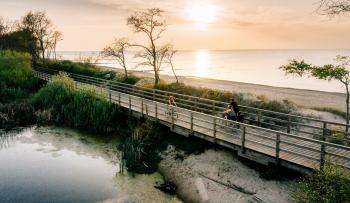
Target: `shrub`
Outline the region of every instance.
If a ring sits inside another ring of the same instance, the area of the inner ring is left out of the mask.
[[[9,87],[25,87],[26,85],[27,80],[34,76],[32,74],[31,63],[31,57],[29,54],[25,53],[18,52],[12,51],[0,51],[0,76],[1,80],[0,82]]]
[[[293,196],[296,202],[301,203],[339,203],[346,202],[350,201],[350,183],[349,178],[344,170],[339,166],[328,163],[326,163],[323,170],[314,172],[314,173],[304,178],[299,182],[297,191]]]
[[[154,173],[157,169],[157,165],[160,160],[160,158],[156,150],[158,141],[156,137],[158,134],[155,129],[156,129],[152,122],[147,121],[138,125],[133,129],[132,136],[126,136],[122,143],[119,147],[123,154],[123,158],[129,171],[137,173]]]
[[[109,133],[114,131],[118,128],[118,124],[122,117],[122,111],[115,105],[98,96],[93,89],[84,88],[79,90],[74,88],[74,81],[68,77],[67,73],[60,73],[54,77],[52,81],[43,88],[33,97],[32,102],[37,110],[43,110],[52,109],[52,116],[49,117],[57,124],[81,128],[87,128],[94,131]]]
[[[34,109],[27,100],[23,100],[23,101],[4,104],[0,103],[0,129],[3,129],[8,130],[15,127],[31,125],[35,123],[35,116]]]

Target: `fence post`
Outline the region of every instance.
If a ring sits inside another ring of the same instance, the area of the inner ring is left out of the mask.
[[[212,105],[212,113],[214,116],[215,110],[215,102],[213,100]]]
[[[153,91],[152,96],[154,102],[155,100],[155,89],[153,89]]]
[[[149,116],[148,111],[148,107],[146,103],[145,105],[145,109],[147,118]]]
[[[119,91],[118,96],[118,103],[120,107],[121,104],[121,96]]]
[[[321,140],[324,141],[326,140],[327,130],[327,122],[323,122],[323,130]]]
[[[241,147],[241,153],[244,154],[245,152],[245,146],[246,132],[246,126],[243,125],[242,128],[242,132]]]
[[[157,123],[158,121],[158,112],[157,101],[155,104],[155,117]]]
[[[197,107],[199,106],[197,106],[198,100],[199,99],[195,98],[195,104],[194,109],[197,113],[198,109]]]
[[[194,117],[193,112],[191,112],[190,117],[190,123],[191,135],[195,134],[194,133],[193,127],[193,123]]]
[[[109,87],[108,91],[109,97],[109,101],[111,104],[111,89]]]
[[[214,118],[213,123],[213,129],[214,143],[216,143],[216,130],[217,120],[218,119]]]
[[[287,133],[290,133],[291,131],[291,120],[290,116],[288,116],[288,120]]]
[[[260,126],[261,126],[261,113],[259,110],[257,113],[257,125]]]
[[[129,94],[129,114],[131,111],[131,96]]]
[[[174,108],[175,108],[173,105],[171,112],[172,116],[171,120],[172,124],[171,129],[174,130]]]
[[[277,167],[281,164],[279,163],[280,161],[279,156],[280,158],[280,135],[278,132],[276,135],[276,150],[275,159],[276,157],[275,163]]]
[[[325,144],[322,143],[320,147],[320,170],[323,170],[325,160],[326,148]],[[327,130],[327,122],[324,122],[323,125],[323,131],[322,135],[321,140],[324,141],[326,140]]]
[[[143,117],[143,98],[141,98],[141,114]]]

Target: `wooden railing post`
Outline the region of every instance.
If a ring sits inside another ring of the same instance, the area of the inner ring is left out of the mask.
[[[143,110],[144,106],[143,108],[144,101],[143,103],[143,98],[141,98],[141,116],[143,116]]]
[[[131,111],[131,96],[129,94],[129,114]]]
[[[326,145],[322,143],[321,145],[320,154],[320,170],[323,170],[324,165],[325,161],[326,147]]]
[[[288,117],[288,122],[287,126],[288,124],[287,129],[287,133],[290,133],[291,131],[291,119],[289,115]]]
[[[152,94],[153,101],[155,101],[155,89],[153,89]]]
[[[241,153],[244,154],[245,152],[245,146],[246,132],[246,126],[242,126],[242,130],[241,141]]]
[[[215,102],[213,100],[212,105],[212,115],[214,115],[215,111]]]
[[[111,89],[109,88],[108,90],[109,100],[110,104],[112,102],[111,99]]]
[[[198,104],[198,99],[196,97],[194,103],[195,103],[194,106],[194,111],[198,112],[196,111],[198,111],[198,106],[197,102]]]
[[[261,126],[261,113],[259,110],[257,113],[257,125],[260,126]]]
[[[194,117],[193,112],[191,112],[190,117],[190,125],[191,135],[195,134],[194,133],[193,126],[194,124],[193,123]]]
[[[155,104],[155,117],[157,123],[158,121],[158,112],[157,101]]]
[[[276,158],[275,163],[277,167],[280,165],[280,157],[279,159],[280,155],[280,135],[278,132],[276,135],[276,150],[275,148],[276,152],[275,157]]]
[[[327,132],[327,122],[323,122],[323,130],[321,140],[324,141],[326,140]]]
[[[216,132],[217,120],[215,117],[213,120],[213,131],[214,143],[216,143]]]
[[[320,170],[323,170],[324,165],[325,161],[326,147],[326,145],[322,143],[320,147]],[[326,140],[327,132],[327,122],[324,122],[323,125],[323,132],[321,138],[322,141],[325,141]]]
[[[175,108],[173,105],[171,112],[172,115],[171,120],[172,124],[171,129],[174,130],[174,108]]]
[[[120,107],[121,105],[121,96],[119,91],[118,96],[118,103]]]
[[[148,111],[148,106],[149,105],[145,104],[145,109],[147,118],[149,116]]]

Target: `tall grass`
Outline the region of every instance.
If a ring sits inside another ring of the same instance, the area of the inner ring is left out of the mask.
[[[79,89],[75,89],[73,80],[65,73],[61,73],[53,77],[53,81],[49,83],[43,88],[33,97],[32,102],[35,108],[39,110],[46,110],[50,109],[52,111],[50,120],[51,119],[55,124],[88,129],[94,131],[109,133],[117,130],[119,126],[118,125],[123,118],[121,109],[115,105],[98,96],[94,90],[89,88]]]
[[[118,73],[114,71],[104,70],[101,68],[90,63],[73,62],[68,60],[63,60],[65,61],[51,61],[44,64],[37,64],[37,66],[44,68],[51,69],[59,71],[63,71],[71,73],[79,74],[103,79],[112,80],[125,83],[131,84],[135,84],[140,78],[137,77],[130,74],[128,78],[125,78],[123,74],[122,73]]]

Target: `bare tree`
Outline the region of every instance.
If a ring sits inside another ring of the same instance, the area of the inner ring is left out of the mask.
[[[37,41],[37,42],[42,59],[43,63],[45,63],[45,60],[46,52],[50,46],[49,44],[55,39],[52,37],[56,31],[52,22],[47,16],[45,12],[40,11],[36,11],[36,12],[31,11],[25,15],[22,19],[20,24],[20,28],[30,31],[34,36]]]
[[[115,39],[113,43],[109,46],[105,47],[103,51],[102,50],[102,55],[106,57],[112,57],[117,60],[117,61],[124,69],[125,74],[125,78],[128,78],[127,66],[126,63],[125,54],[126,50],[129,46],[128,40],[126,38],[122,38],[120,39]]]
[[[53,54],[54,60],[57,60],[57,55],[56,51],[57,47],[57,43],[62,40],[63,40],[63,36],[62,32],[58,31],[54,31],[50,37],[48,39],[50,40],[46,43],[49,45],[49,49]]]
[[[180,82],[179,81],[174,68],[173,62],[173,58],[174,56],[177,52],[178,51],[173,48],[173,45],[169,44],[167,50],[165,57],[165,62],[170,65],[171,68],[176,80],[176,83]]]
[[[152,8],[145,11],[140,12],[136,12],[127,19],[127,25],[132,26],[133,31],[137,33],[144,33],[149,41],[148,45],[130,44],[132,46],[138,47],[142,49],[136,56],[141,58],[144,60],[139,65],[147,66],[151,66],[153,68],[155,80],[155,86],[160,82],[159,72],[165,56],[165,54],[167,51],[167,46],[161,46],[157,44],[158,40],[161,38],[162,34],[166,29],[166,23],[162,15],[163,11],[157,8]]]
[[[319,3],[318,12],[325,15],[334,16],[343,14],[348,13],[350,12],[350,0],[321,0]]]

